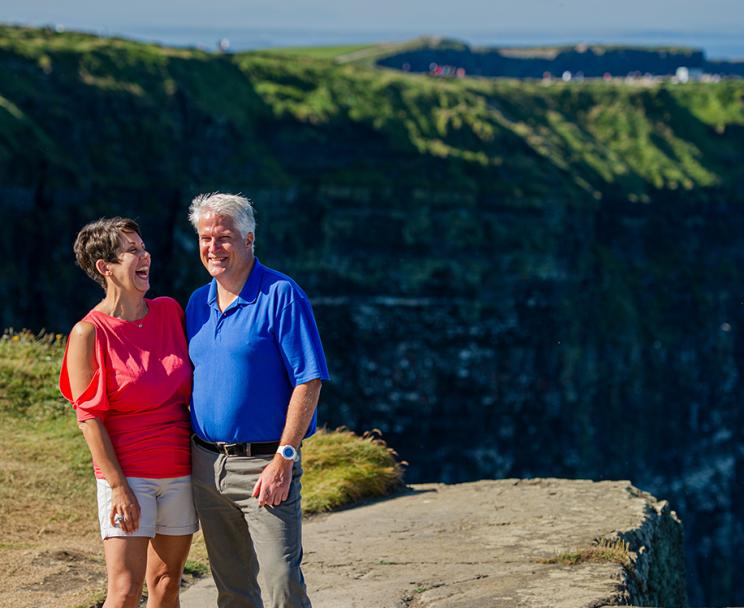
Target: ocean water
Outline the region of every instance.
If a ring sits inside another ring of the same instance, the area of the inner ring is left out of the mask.
[[[197,47],[216,50],[219,40],[228,39],[231,51],[239,51],[284,47],[333,46],[405,41],[423,35],[445,36],[462,40],[472,45],[487,46],[521,46],[568,45],[579,43],[615,44],[639,46],[684,46],[704,49],[709,59],[744,59],[744,32],[617,31],[595,31],[585,30],[557,33],[547,32],[451,31],[447,32],[429,32],[410,30],[318,30],[239,28],[175,27],[170,28],[141,26],[111,31],[95,32],[105,35],[117,35],[172,46]]]

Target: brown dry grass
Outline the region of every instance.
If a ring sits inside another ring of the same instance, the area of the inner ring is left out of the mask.
[[[0,572],[4,573],[4,586],[0,607],[33,608],[41,606],[69,606],[84,603],[103,587],[104,581],[103,563],[95,513],[95,487],[89,472],[86,484],[78,473],[80,449],[72,444],[79,432],[70,417],[54,425],[32,424],[3,415],[0,443],[0,528],[3,532],[0,548]]]
[[[0,595],[0,608],[80,607],[88,608],[104,598],[105,582],[105,569],[96,514],[96,490],[88,453],[71,411],[43,420],[16,417],[0,407],[0,529],[2,533],[0,544],[0,570],[3,574],[3,591]],[[189,570],[202,569],[208,565],[202,534],[196,535],[189,559]]]

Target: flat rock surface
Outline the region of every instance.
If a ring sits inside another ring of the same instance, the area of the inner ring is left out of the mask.
[[[627,482],[545,479],[523,480],[510,479],[453,485],[431,484],[414,486],[394,497],[342,511],[310,518],[304,525],[304,571],[313,605],[317,608],[471,608],[528,607],[543,608],[596,607],[615,602],[622,578],[621,566],[611,563],[586,563],[574,566],[540,563],[540,559],[591,545],[595,538],[641,526],[650,498],[639,495]],[[204,579],[182,594],[181,608],[216,606],[216,592],[212,579]]]

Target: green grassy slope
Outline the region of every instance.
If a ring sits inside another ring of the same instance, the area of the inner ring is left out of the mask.
[[[679,86],[637,87],[598,82],[544,85],[513,82],[470,80],[446,81],[352,65],[339,65],[327,59],[284,52],[263,52],[225,56],[80,35],[2,27],[0,31],[0,67],[13,77],[0,82],[0,159],[4,159],[3,182],[27,179],[42,156],[52,179],[73,185],[146,185],[156,173],[168,182],[208,174],[212,181],[241,172],[250,184],[293,184],[321,147],[326,161],[318,176],[338,182],[373,183],[387,179],[392,171],[397,183],[428,185],[438,177],[452,189],[489,191],[512,200],[544,200],[546,195],[599,198],[607,194],[640,199],[655,189],[691,189],[725,185],[730,179],[742,147],[744,82]],[[194,145],[213,145],[215,139],[229,143],[222,158],[193,159]],[[437,174],[420,176],[419,168],[428,161],[448,161]],[[142,158],[157,158],[157,167],[142,162]]]

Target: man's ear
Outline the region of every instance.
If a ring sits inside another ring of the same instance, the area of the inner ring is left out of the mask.
[[[245,241],[247,245],[247,246],[252,247],[255,238],[254,233],[250,232],[249,232],[246,237]]]

